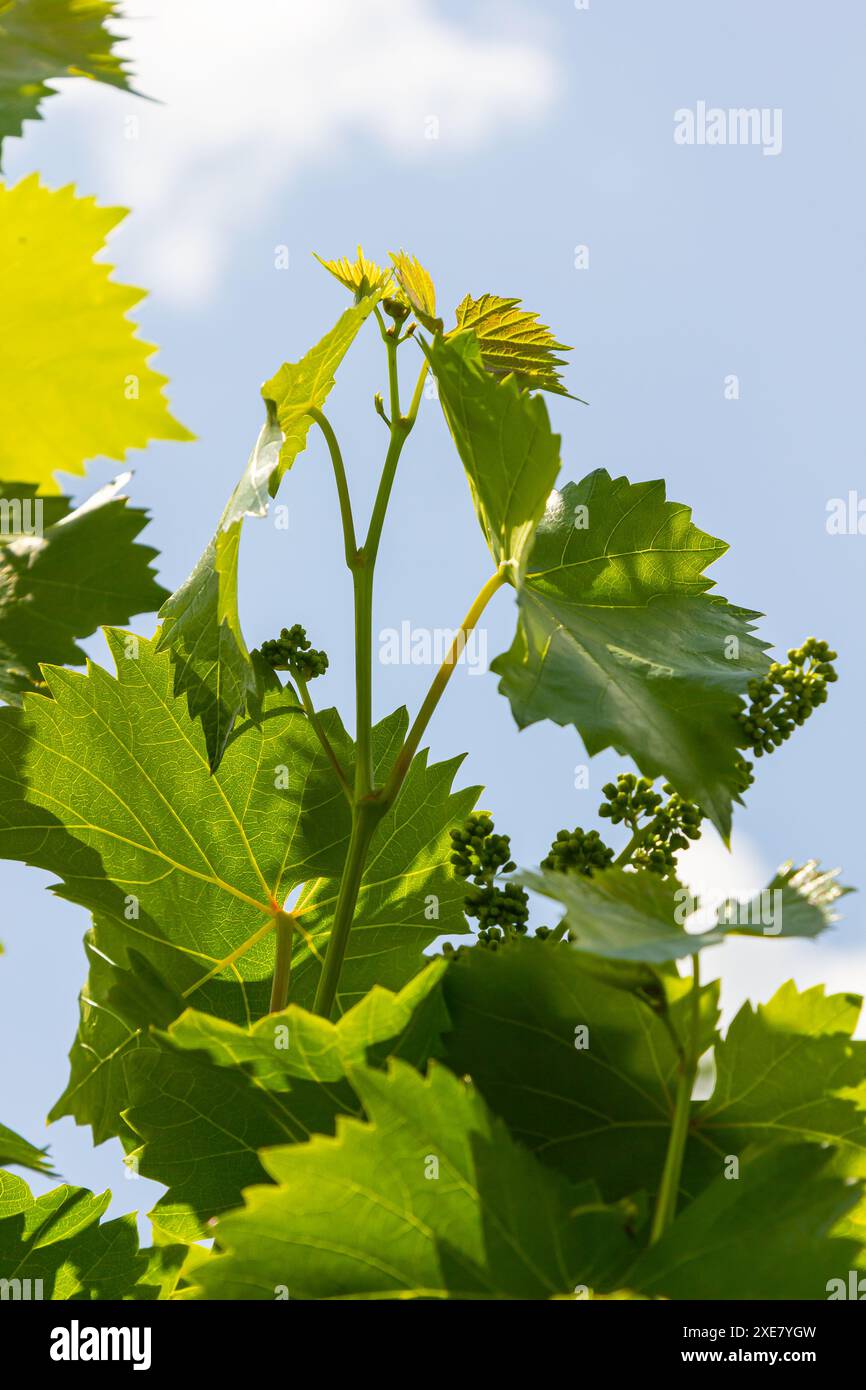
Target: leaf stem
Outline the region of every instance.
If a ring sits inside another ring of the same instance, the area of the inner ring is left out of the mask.
[[[269,1008],[269,1014],[283,1010],[287,1006],[291,976],[292,952],[294,931],[291,919],[286,913],[280,913],[276,922],[276,946],[274,970]]]
[[[387,808],[393,803],[403,783],[422,737],[454,671],[468,638],[490,600],[507,579],[507,566],[501,566],[482,587],[466,614],[448,652],[434,678],[404,743],[394,763],[380,799]]]
[[[290,673],[298,688],[303,706],[310,724],[317,736],[321,746],[333,768],[345,796],[353,804],[352,788],[346,773],[341,764],[314,707],[305,678],[294,668]]]
[[[656,1244],[675,1218],[691,1110],[691,1100],[699,1059],[700,1037],[700,976],[699,955],[692,956],[692,981],[689,1037],[684,1054],[681,1058],[671,1131],[650,1234],[650,1244]]]
[[[346,562],[350,570],[354,569],[357,553],[357,545],[351,501],[343,458],[335,433],[328,419],[320,409],[314,406],[307,411],[319,427],[325,439],[331,459],[337,487],[343,531]]]

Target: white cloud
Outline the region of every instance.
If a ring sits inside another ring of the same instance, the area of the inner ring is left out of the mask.
[[[470,31],[439,13],[434,0],[267,0],[128,0],[120,30],[131,37],[125,51],[134,65],[137,87],[164,104],[135,102],[87,83],[64,83],[64,121],[88,124],[87,143],[97,161],[101,197],[132,204],[136,211],[136,268],[154,288],[178,298],[199,299],[211,293],[239,228],[262,215],[275,195],[315,161],[330,161],[337,152],[382,148],[397,162],[420,160],[431,152],[425,129],[431,116],[440,122],[437,158],[472,151],[509,130],[542,117],[555,95],[557,69],[541,45]],[[139,138],[126,139],[124,122],[137,121]]]

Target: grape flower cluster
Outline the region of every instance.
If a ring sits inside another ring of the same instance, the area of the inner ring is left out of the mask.
[[[325,674],[329,664],[327,653],[313,649],[304,628],[298,623],[289,628],[283,628],[278,638],[263,642],[260,649],[261,656],[268,665],[275,669],[286,669],[305,680],[310,680]]]
[[[697,805],[684,798],[667,782],[662,785],[662,794],[655,791],[653,781],[647,777],[636,778],[632,773],[619,774],[617,783],[607,783],[602,790],[606,800],[599,809],[599,815],[615,824],[626,822],[636,840],[629,862],[663,876],[673,873],[676,866],[675,853],[687,848],[690,842],[700,838],[703,813]]]
[[[529,913],[527,893],[516,884],[506,883],[500,887],[496,882],[496,876],[514,871],[516,865],[511,858],[510,837],[495,833],[493,818],[488,813],[478,812],[470,815],[462,825],[450,832],[452,844],[451,862],[458,877],[473,881],[463,902],[466,915],[477,919],[479,926],[478,943],[494,948],[512,936],[526,933]]]
[[[586,832],[580,826],[572,830],[560,829],[540,867],[563,873],[574,873],[590,877],[594,870],[607,868],[613,860],[613,850],[602,841],[598,831],[594,830]]]
[[[748,686],[749,705],[738,717],[744,740],[741,746],[749,748],[758,757],[771,753],[790,737],[795,727],[803,725],[813,710],[826,701],[828,694],[827,686],[838,679],[833,663],[838,656],[826,642],[810,637],[804,643],[802,647],[789,650],[787,664],[772,662],[765,677],[752,679]]]

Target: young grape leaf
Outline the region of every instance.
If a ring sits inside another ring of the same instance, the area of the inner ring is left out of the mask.
[[[64,497],[38,497],[34,484],[0,484],[0,699],[19,704],[22,692],[41,684],[40,663],[81,664],[86,660],[75,639],[91,635],[101,623],[125,623],[135,614],[155,610],[167,595],[155,579],[151,564],[157,552],[135,542],[148,520],[145,511],[129,507],[122,491],[131,475],[121,475],[73,511]]]
[[[558,368],[565,365],[565,360],[555,354],[560,351],[571,351],[568,346],[557,341],[547,326],[538,322],[538,314],[521,308],[519,299],[486,294],[477,299],[467,294],[456,310],[457,327],[447,337],[471,329],[477,339],[483,367],[499,379],[511,374],[521,387],[536,390],[544,390],[567,396]]]
[[[149,1216],[158,1228],[174,1237],[190,1241],[208,1234],[207,1221],[240,1204],[243,1187],[268,1180],[257,1151],[270,1146],[305,1140],[313,1133],[333,1134],[337,1115],[361,1115],[361,1106],[347,1078],[351,1066],[399,1055],[419,1067],[440,1047],[441,1034],[447,1024],[440,986],[444,965],[441,960],[430,965],[397,996],[377,987],[335,1024],[293,1006],[245,1029],[189,1009],[149,1048],[129,1055],[126,1066],[130,1105],[125,1118],[141,1144],[135,1155],[138,1173],[164,1183],[168,1189]]]
[[[743,1005],[715,1050],[715,1084],[711,1097],[695,1106],[684,1168],[684,1183],[692,1193],[722,1173],[728,1156],[741,1154],[749,1145],[801,1140],[834,1145],[834,1170],[847,1177],[866,1177],[866,1043],[851,1040],[863,1000],[850,994],[826,996],[821,985],[800,992],[790,980],[764,1006]]]
[[[39,1173],[53,1176],[47,1148],[37,1148],[5,1125],[0,1124],[0,1167],[11,1165],[20,1166]]]
[[[513,1137],[572,1182],[594,1174],[607,1201],[617,1200],[640,1190],[653,1190],[661,1174],[672,1120],[679,1059],[671,1037],[687,1033],[691,981],[667,974],[668,1022],[633,995],[604,983],[584,969],[584,958],[564,945],[531,938],[512,942],[495,952],[480,947],[462,951],[444,980],[445,1003],[452,1022],[443,1060],[459,1075],[468,1074],[488,1105],[506,1124]],[[718,983],[713,982],[701,991],[701,1051],[712,1046],[717,1018]]]
[[[345,257],[327,261],[314,252],[314,258],[347,289],[355,295],[357,301],[378,290],[385,294],[392,282],[393,273],[390,267],[383,269],[374,262],[366,259],[361,246],[358,245],[356,261],[351,262]]]
[[[26,1183],[9,1173],[0,1172],[0,1280],[30,1281],[29,1292],[11,1295],[56,1300],[83,1299],[119,1299],[128,1297],[147,1269],[147,1258],[139,1252],[134,1214],[100,1224],[100,1218],[110,1202],[110,1192],[97,1196],[82,1188],[63,1186],[34,1199]]]
[[[743,1300],[825,1299],[828,1282],[851,1268],[859,1249],[854,1241],[833,1237],[833,1228],[857,1202],[860,1189],[831,1174],[832,1150],[809,1144],[781,1144],[745,1160],[736,1182],[721,1175],[682,1213],[661,1240],[644,1253],[627,1276],[628,1287],[648,1295],[676,1299]]]
[[[765,645],[752,637],[752,614],[705,592],[711,585],[703,569],[722,554],[726,546],[693,526],[688,507],[666,501],[663,482],[632,484],[600,470],[554,495],[538,527],[523,582],[518,585],[519,627],[511,649],[491,663],[520,728],[545,718],[577,727],[590,756],[610,746],[632,757],[646,776],[664,775],[684,797],[697,802],[727,839],[730,828],[732,800],[739,800],[737,712],[749,680],[767,669]]]
[[[268,414],[242,476],[221,517],[215,535],[184,584],[167,600],[160,613],[162,628],[160,647],[170,650],[175,664],[175,690],[187,695],[190,714],[203,722],[211,768],[217,768],[235,720],[261,696],[262,678],[245,644],[238,609],[238,556],[244,518],[265,516],[281,478],[305,447],[311,423],[310,407],[321,407],[334,384],[334,374],[380,295],[373,293],[342,313],[335,327],[298,363],[286,363],[262,389]]]
[[[282,1287],[292,1299],[546,1299],[580,1285],[615,1289],[630,1249],[621,1214],[589,1195],[580,1200],[572,1188],[513,1141],[470,1086],[433,1062],[425,1079],[405,1062],[391,1062],[386,1072],[357,1067],[351,1081],[371,1122],[339,1119],[336,1138],[316,1136],[309,1143],[271,1150],[262,1159],[277,1186],[248,1189],[245,1208],[218,1221],[217,1242],[223,1253],[200,1268],[197,1276],[206,1298],[271,1300]]]
[[[111,266],[93,258],[104,249],[105,236],[126,216],[122,209],[98,207],[93,198],[77,196],[71,184],[55,191],[44,187],[34,173],[10,188],[0,183],[0,375],[4,385],[0,408],[0,478],[38,482],[44,491],[58,492],[53,473],[83,474],[85,461],[99,455],[122,460],[129,449],[145,447],[151,439],[188,440],[194,437],[170,415],[163,393],[166,379],[147,365],[156,348],[138,338],[126,314],[144,297],[144,292],[113,280]]]
[[[0,9],[0,143],[5,137],[21,135],[24,121],[39,118],[41,101],[58,93],[50,80],[73,76],[86,77],[129,91],[129,74],[126,61],[114,51],[115,38],[105,27],[105,20],[118,17],[115,0],[29,0],[5,0]]]
[[[402,297],[422,326],[434,333],[442,329],[442,321],[436,317],[436,297],[434,284],[428,271],[421,265],[419,261],[401,250],[399,253],[389,253],[394,268],[393,272],[402,293]]]
[[[535,528],[543,513],[560,467],[560,437],[552,432],[544,400],[522,391],[514,380],[499,382],[484,369],[478,343],[471,334],[465,333],[447,341],[438,336],[427,353],[438,384],[439,396],[458,453],[464,465],[478,518],[495,562],[522,571]]]

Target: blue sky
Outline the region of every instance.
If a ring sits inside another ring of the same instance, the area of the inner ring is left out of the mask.
[[[445,314],[468,292],[519,295],[572,347],[567,384],[590,405],[552,399],[549,410],[563,437],[563,481],[602,467],[635,480],[664,477],[670,497],[691,504],[696,522],[732,546],[712,573],[727,598],[767,614],[760,631],[782,651],[814,632],[838,648],[840,676],[829,706],[765,766],[736,821],[731,858],[709,838],[693,853],[692,883],[713,894],[757,888],[786,857],[843,865],[847,882],[862,882],[864,536],[827,534],[827,502],[865,488],[861,394],[864,228],[862,62],[866,15],[855,6],[748,0],[492,3],[420,0],[212,3],[136,0],[128,52],[154,104],[73,82],[5,153],[7,180],[31,171],[134,210],[110,244],[119,277],[152,290],[136,316],[170,379],[173,409],[199,439],[131,455],[133,498],[154,516],[146,538],[159,549],[162,582],[175,588],[201,553],[261,423],[260,385],[283,360],[297,358],[334,322],[346,299],[310,256],[409,249],[431,269]],[[36,1140],[63,1084],[83,970],[84,913],[42,891],[48,875],[0,864],[5,956],[0,973],[4,1121]],[[539,725],[519,735],[492,678],[459,670],[429,732],[436,757],[472,750],[463,769],[524,862],[536,862],[560,825],[594,824],[600,786],[625,764],[609,754],[592,761],[589,790],[574,789],[574,766],[586,760],[575,732]],[[283,486],[290,528],[249,522],[241,557],[241,613],[251,645],[300,620],[332,659],[318,696],[351,715],[351,600],[326,457],[316,439]],[[375,627],[454,627],[489,570],[484,544],[436,403],[426,400],[398,479],[380,563]],[[730,972],[725,1005],[766,997],[785,977],[863,992],[866,983],[861,898],[848,899],[840,926],[818,945],[763,942],[721,947],[712,964]],[[364,514],[377,480],[385,433],[370,404],[384,380],[379,337],[371,330],[343,369],[328,411],[343,441],[358,511]],[[118,1144],[92,1150],[89,1134],[64,1120],[45,1139],[65,1179],[115,1190],[115,1210],[148,1208],[156,1185],[124,1181]],[[781,109],[782,148],[675,144],[675,111],[707,106]],[[421,666],[378,666],[376,711],[419,702],[432,673]],[[484,620],[491,657],[511,642],[514,602],[502,593]],[[79,498],[121,468],[100,459],[70,488]],[[725,399],[725,379],[738,377],[739,399]],[[288,247],[289,269],[276,269],[277,247]],[[588,268],[575,268],[577,246],[588,247]]]

